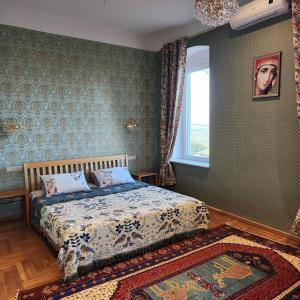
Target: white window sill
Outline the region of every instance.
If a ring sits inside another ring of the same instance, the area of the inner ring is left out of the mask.
[[[171,161],[172,163],[176,163],[185,165],[189,165],[197,167],[208,168],[210,167],[209,163],[202,162],[198,161],[189,160],[185,159],[172,159]]]

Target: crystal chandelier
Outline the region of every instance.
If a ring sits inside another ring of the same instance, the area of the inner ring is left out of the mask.
[[[195,0],[194,11],[194,18],[201,22],[204,25],[212,27],[216,27],[224,24],[229,22],[230,17],[236,14],[238,10],[239,6],[236,0]]]

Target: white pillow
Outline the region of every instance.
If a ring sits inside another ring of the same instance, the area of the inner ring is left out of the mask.
[[[91,172],[91,176],[94,182],[99,188],[115,185],[127,183],[134,183],[135,181],[131,176],[127,168],[120,167],[116,167],[114,168],[97,170]]]
[[[41,178],[44,185],[45,190],[46,194],[46,197],[52,197],[50,196],[83,191],[90,191],[90,189],[87,183],[83,172],[81,170],[80,172],[70,173],[57,174],[49,175],[42,175]]]

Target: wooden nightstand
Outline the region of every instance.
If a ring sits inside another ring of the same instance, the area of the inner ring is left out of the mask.
[[[154,185],[158,185],[158,174],[157,172],[147,171],[138,171],[140,172],[135,172],[131,174],[138,180],[141,181],[143,181],[143,178],[149,180],[154,179],[153,183]]]
[[[0,200],[2,200],[15,197],[23,197],[25,203],[24,204],[24,212],[26,211],[26,208],[28,204],[26,198],[26,192],[25,188],[17,188],[13,189],[0,191]],[[24,213],[26,222],[28,223],[29,221],[27,218],[27,217],[26,213]]]

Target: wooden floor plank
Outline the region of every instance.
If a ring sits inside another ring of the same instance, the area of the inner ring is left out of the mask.
[[[4,281],[2,280],[0,280],[0,299],[8,299],[10,298],[9,295],[8,295],[4,285]]]
[[[14,269],[8,271],[3,274],[4,282],[4,289],[6,294],[5,297],[7,297],[7,298],[15,296],[18,290],[22,284],[18,271],[15,267]]]
[[[7,221],[0,223],[0,300],[10,300],[15,299],[17,289],[28,289],[50,282],[54,281],[62,277],[61,273],[56,262],[56,258],[47,243],[38,235],[34,229],[25,225],[24,220],[19,220]],[[225,223],[242,230],[276,241],[300,247],[299,243],[295,241],[279,235],[245,223],[241,221],[217,212],[210,212],[211,223],[210,226],[212,228]]]

